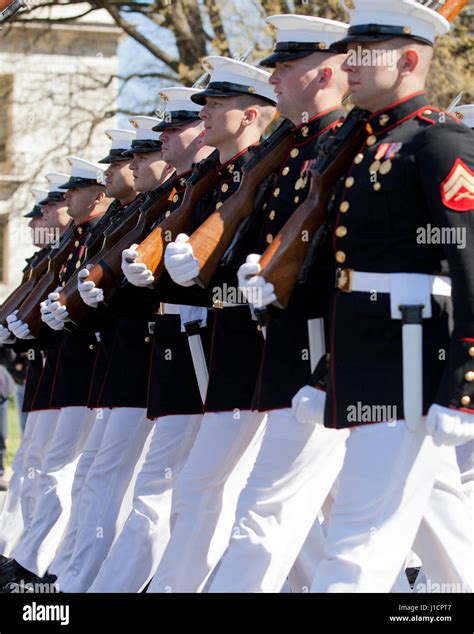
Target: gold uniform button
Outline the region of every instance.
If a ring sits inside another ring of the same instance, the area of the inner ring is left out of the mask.
[[[81,235],[82,235],[83,231],[84,230],[80,227],[78,227],[77,230],[78,234]]]
[[[299,203],[300,199],[299,195],[298,197],[297,195],[294,199],[294,203],[297,204]]]
[[[387,160],[382,163],[380,167],[380,174],[384,175],[388,174],[391,170],[392,168],[392,164],[391,160]]]
[[[339,238],[343,238],[347,235],[348,231],[347,227],[343,226],[339,226],[336,230],[336,236]]]
[[[304,126],[301,130],[301,132],[302,136],[306,138],[309,134],[309,128],[308,126]]]
[[[290,169],[289,167],[285,167],[282,171],[282,175],[285,176],[289,175]]]
[[[268,244],[272,244],[273,240],[274,239],[272,234],[268,234],[266,237],[266,241]]]
[[[167,211],[165,214],[165,218],[167,218],[171,215],[171,211]]]
[[[216,210],[220,209],[223,205],[223,202],[219,202],[218,204],[217,202],[216,209]]]
[[[355,164],[359,164],[363,161],[364,157],[365,156],[361,153],[360,153],[355,157],[354,162]]]
[[[291,158],[295,158],[299,156],[299,149],[295,148],[290,153]]]
[[[345,262],[347,258],[346,254],[342,251],[338,251],[337,253],[336,251],[336,261],[340,264],[346,263]]]
[[[70,254],[68,257],[68,261],[72,260],[73,256],[73,254]]]
[[[432,110],[428,109],[427,109],[422,112],[423,117],[424,116],[428,116],[432,114]]]
[[[382,163],[378,160],[376,160],[370,165],[369,170],[369,172],[372,173],[376,173],[380,170],[381,164]]]
[[[373,189],[376,191],[380,191],[382,187],[381,183],[379,182],[375,183],[374,184]]]
[[[229,185],[226,183],[224,183],[221,188],[221,190],[224,194],[225,193],[229,190]]]
[[[467,406],[471,404],[471,398],[468,396],[466,395],[461,398],[461,404],[465,406]]]
[[[269,213],[269,218],[270,220],[274,220],[276,216],[276,212],[274,210]]]
[[[276,199],[279,196],[281,191],[280,188],[276,188],[274,191],[273,195]]]
[[[474,357],[474,346],[473,346],[469,348],[468,353],[471,357]]]
[[[474,371],[467,371],[465,375],[465,379],[467,382],[471,382],[474,381]]]
[[[382,126],[386,126],[388,123],[390,119],[389,115],[385,114],[384,114],[380,116],[379,120],[379,124]]]
[[[173,198],[173,203],[177,203],[179,199],[179,197],[177,193]]]
[[[90,344],[89,347],[90,350],[94,350],[94,345],[92,344]]]
[[[403,33],[407,35],[411,35],[412,31],[412,29],[408,26],[404,26],[403,29]]]
[[[350,188],[354,185],[355,181],[354,177],[351,176],[347,178],[345,182],[345,186],[346,188]]]
[[[77,261],[75,267],[77,269],[79,269],[81,265],[81,262],[79,261]]]
[[[144,342],[146,343],[150,343],[151,339],[149,336],[147,336],[144,338]]]
[[[366,143],[368,147],[375,145],[375,144],[377,141],[377,137],[374,135],[370,135],[367,139]]]
[[[79,247],[80,243],[77,239],[74,244],[74,245],[76,248]]]
[[[347,201],[343,201],[345,202],[342,202],[339,208],[339,210],[343,213],[347,213],[350,207],[350,203]]]

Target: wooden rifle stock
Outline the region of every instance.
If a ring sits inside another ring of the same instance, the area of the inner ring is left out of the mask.
[[[211,214],[191,236],[189,242],[193,249],[194,255],[199,262],[200,272],[195,282],[204,289],[208,286],[222,258],[227,250],[243,220],[250,216],[254,210],[255,198],[258,187],[265,178],[278,169],[286,159],[295,141],[293,132],[294,126],[287,120],[275,133],[254,150],[254,155],[245,165],[242,170],[242,180],[238,191],[226,200],[222,207]]]
[[[141,243],[137,248],[138,256],[137,261],[145,264],[155,277],[154,286],[158,282],[165,269],[164,264],[164,253],[167,245],[174,240],[181,233],[187,231],[192,218],[193,211],[199,200],[215,187],[220,180],[219,165],[219,153],[215,152],[205,160],[193,167],[193,172],[187,182],[184,198],[180,207],[163,220]]]
[[[143,199],[140,197],[131,203],[123,215],[116,220],[112,219],[110,224],[105,230],[90,236],[86,241],[87,257],[81,268],[88,266],[95,266],[116,243],[136,225],[139,212]],[[58,302],[67,308],[68,315],[70,320],[77,325],[81,322],[87,311],[87,305],[83,302],[78,289],[78,278],[79,270],[77,270],[68,281],[65,286],[60,292]]]
[[[140,206],[138,219],[132,228],[121,237],[110,250],[102,254],[90,271],[88,281],[92,281],[96,287],[103,289],[105,301],[109,300],[117,286],[122,282],[124,276],[121,269],[122,255],[123,250],[130,248],[132,244],[141,242],[149,231],[151,225],[164,215],[170,204],[169,197],[174,188],[175,179],[171,178]]]
[[[370,113],[355,108],[333,137],[321,146],[312,174],[312,184],[307,198],[294,212],[262,256],[260,263],[262,269],[260,275],[268,282],[273,284],[277,300],[274,304],[282,309],[287,306],[313,237],[317,231],[327,220],[327,210],[330,197],[339,178],[348,171],[368,134],[367,123]]]
[[[48,294],[53,291],[57,287],[60,269],[66,260],[73,247],[74,235],[74,225],[71,225],[64,235],[57,249],[53,249],[48,256],[48,266],[47,270],[33,290],[21,305],[18,311],[17,316],[18,320],[28,324],[32,336],[37,337],[42,327],[40,307],[40,303],[47,298]]]
[[[0,325],[6,325],[6,318],[16,310],[33,290],[41,277],[43,276],[47,269],[49,261],[48,258],[48,253],[45,253],[33,263],[25,273],[21,283],[5,300],[0,307]]]

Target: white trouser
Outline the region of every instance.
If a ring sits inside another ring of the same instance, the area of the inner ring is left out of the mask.
[[[170,524],[172,489],[193,445],[202,416],[176,416],[164,417],[155,422],[150,446],[143,466],[136,480],[132,510],[123,529],[102,565],[98,574],[88,591],[97,593],[116,592],[140,592],[148,583],[156,570],[170,537]]]
[[[474,520],[474,471],[474,441],[471,441],[460,446],[456,447],[457,459],[461,475],[462,489],[468,503],[471,524]]]
[[[232,538],[215,577],[210,586],[210,592],[279,592],[299,553],[305,544],[299,566],[308,566],[308,559],[318,560],[321,556],[321,543],[322,535],[314,525],[321,508],[333,486],[342,467],[348,431],[344,430],[331,430],[324,427],[300,424],[292,417],[290,409],[269,411],[267,425],[260,451],[245,488],[241,493],[236,514],[236,525],[232,533]],[[293,591],[298,583],[297,576],[289,581]]]
[[[177,481],[173,491],[171,526],[171,538],[155,575],[147,592],[198,592],[202,590],[208,578],[226,550],[235,518],[235,511],[239,495],[252,468],[261,443],[263,428],[266,416],[257,412],[244,411],[236,413],[208,413],[204,415],[200,429],[189,457]]]
[[[460,475],[454,447],[448,447],[443,452],[443,459],[439,461],[434,485],[431,491],[428,503],[424,510],[423,518],[413,548],[422,561],[423,569],[414,586],[415,592],[438,592],[442,591],[469,592],[474,590],[473,572],[474,568],[473,553],[473,542],[472,509],[470,515],[469,504],[463,494]]]
[[[58,577],[58,585],[62,592],[85,592],[94,580],[103,561],[106,557],[119,529],[117,523],[124,496],[127,490],[147,439],[153,427],[153,422],[146,418],[146,410],[141,408],[118,408],[111,411],[99,449],[85,479],[81,500],[84,510],[76,535],[74,548],[71,558]]]
[[[100,447],[108,419],[111,413],[110,409],[105,410],[100,408],[96,410],[96,417],[92,428],[88,436],[78,463],[75,474],[73,483],[71,496],[72,500],[71,509],[69,520],[62,542],[56,553],[55,559],[49,567],[49,571],[58,577],[69,561],[73,553],[77,531],[81,521],[86,512],[82,499],[82,494],[86,477]]]
[[[95,411],[82,407],[67,407],[60,411],[53,437],[48,446],[40,477],[40,496],[30,528],[23,535],[15,551],[15,558],[22,566],[41,577],[45,574],[54,557],[61,540],[68,521],[71,505],[71,492],[76,466],[95,417]]]
[[[27,448],[31,441],[35,420],[38,416],[39,412],[29,413],[29,427],[22,439],[13,461],[12,466],[12,474],[9,484],[0,519],[0,553],[8,558],[12,556],[14,547],[20,538],[24,528],[24,524],[21,505],[21,492],[23,487],[25,474],[24,469],[24,460]]]
[[[414,542],[424,514],[426,512],[440,466],[446,460],[452,460],[453,450],[449,447],[435,447],[431,437],[426,436],[423,428],[414,433],[409,431],[404,421],[399,421],[395,424],[385,423],[359,426],[351,429],[346,445],[346,455],[339,480],[326,541],[324,558],[316,570],[311,592],[389,592]],[[463,555],[469,559],[470,552]],[[447,535],[448,540],[454,537]],[[446,546],[448,552],[452,549]]]
[[[29,422],[33,423],[31,433],[25,434],[27,441],[24,447],[24,452],[21,467],[19,460],[18,465],[22,475],[20,500],[23,523],[23,532],[28,531],[31,525],[36,507],[40,497],[40,477],[48,447],[53,437],[61,410],[43,410],[30,414]]]

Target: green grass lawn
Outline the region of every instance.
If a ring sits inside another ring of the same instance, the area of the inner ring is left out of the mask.
[[[7,445],[5,462],[5,466],[11,466],[13,459],[21,440],[21,433],[18,413],[14,397],[9,398],[8,411],[8,436],[6,444]]]

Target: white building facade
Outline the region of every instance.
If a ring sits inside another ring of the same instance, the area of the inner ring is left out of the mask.
[[[33,207],[34,200],[29,191],[30,186],[45,186],[44,174],[49,171],[69,171],[65,156],[75,154],[95,162],[107,153],[109,143],[104,133],[105,129],[114,127],[118,92],[118,67],[117,46],[123,34],[105,11],[96,11],[78,20],[63,22],[49,21],[66,17],[71,10],[77,16],[81,5],[74,4],[69,7],[63,5],[26,14],[23,22],[6,25],[0,34],[0,302],[4,299],[19,282],[25,258],[34,251],[26,220],[21,216]]]

